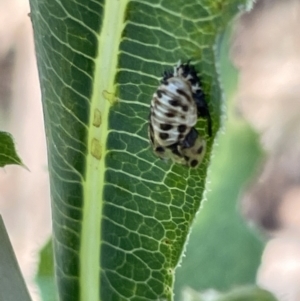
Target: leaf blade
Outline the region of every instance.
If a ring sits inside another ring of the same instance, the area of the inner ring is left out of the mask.
[[[10,165],[12,164],[24,166],[22,162],[15,149],[14,143],[12,137],[9,133],[0,131],[0,167],[4,167],[6,165]]]
[[[148,144],[147,131],[148,106],[163,69],[172,67],[179,59],[186,60],[193,58],[203,78],[204,87],[213,116],[215,133],[219,127],[221,94],[215,63],[214,48],[216,37],[227,21],[244,1],[220,2],[190,0],[188,5],[183,1],[177,1],[176,5],[167,1],[126,1],[119,8],[119,1],[80,1],[58,0],[54,2],[31,0],[32,13],[42,90],[48,144],[53,210],[54,242],[59,289],[62,300],[98,300],[100,295],[103,300],[143,300],[172,299],[174,271],[180,257],[192,221],[199,207],[204,187],[212,140],[207,137],[205,120],[197,124],[201,134],[208,139],[208,152],[200,170],[193,170],[161,162],[152,154]],[[114,37],[106,40],[105,33],[109,33],[113,18],[117,20]],[[96,21],[91,23],[88,17],[92,13]]]

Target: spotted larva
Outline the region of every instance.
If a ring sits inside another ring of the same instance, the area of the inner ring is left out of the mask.
[[[182,64],[179,62],[174,68],[174,72],[165,72],[160,85],[154,94],[151,103],[149,121],[149,139],[155,154],[162,159],[171,159],[177,163],[193,167],[197,167],[201,162],[204,156],[206,147],[206,141],[200,136],[195,128],[198,117],[202,117],[207,118],[209,135],[211,135],[211,121],[209,112],[202,89],[200,80],[196,73],[195,68],[188,63]]]

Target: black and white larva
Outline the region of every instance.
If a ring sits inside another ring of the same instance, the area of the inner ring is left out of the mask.
[[[172,72],[165,72],[160,85],[154,94],[151,103],[149,121],[149,136],[150,142],[155,154],[162,159],[172,159],[174,162],[195,168],[199,166],[205,154],[206,142],[198,133],[195,127],[198,117],[206,118],[208,125],[208,133],[211,137],[211,119],[203,91],[202,92],[201,82],[194,67],[189,63],[183,64],[179,61]]]

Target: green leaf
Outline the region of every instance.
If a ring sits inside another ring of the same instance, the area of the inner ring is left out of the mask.
[[[42,300],[43,301],[58,301],[57,295],[56,297],[57,292],[55,284],[54,277],[52,276],[39,276],[35,280],[39,288]]]
[[[228,117],[225,123],[225,133],[221,133],[214,149],[213,160],[210,169],[208,190],[206,194],[207,201],[198,215],[192,230],[181,267],[176,270],[175,295],[175,300],[180,300],[182,290],[187,286],[199,291],[212,288],[220,290],[228,290],[238,285],[254,284],[257,271],[261,258],[264,242],[252,232],[241,216],[238,204],[241,191],[251,176],[256,172],[256,168],[263,158],[263,153],[260,147],[258,137],[245,122],[236,113],[236,105],[233,101],[233,94],[236,88],[237,72],[228,60],[229,54],[229,44],[231,32],[231,27],[226,32],[221,46],[220,65],[221,77],[227,102],[227,109]]]
[[[43,301],[58,301],[57,296],[55,283],[54,279],[53,262],[53,251],[52,240],[50,240],[42,249],[40,252],[40,256],[39,267],[37,275],[35,280],[39,287]]]
[[[269,292],[260,288],[256,287],[242,287],[244,288],[239,288],[225,294],[216,300],[217,301],[276,301],[277,299]]]
[[[184,292],[184,300],[197,301],[276,301],[277,299],[269,292],[258,287],[254,286],[246,286],[244,287],[239,287],[234,289],[229,292],[222,294],[216,291],[212,291],[212,290],[201,293],[195,291],[187,287]]]
[[[2,218],[0,214],[0,241],[1,239],[0,249],[0,300],[7,301],[31,301],[26,285],[21,273],[20,269],[6,230],[6,229]]]
[[[15,148],[12,137],[9,133],[3,132],[0,131],[0,167],[4,167],[5,165],[14,164],[19,165],[23,165],[23,164],[16,151]]]
[[[254,171],[260,154],[257,144],[256,137],[247,126],[241,122],[235,123],[227,123],[226,134],[217,139],[219,143],[214,152],[214,159],[210,171],[210,180],[209,191],[206,196],[207,201],[198,215],[191,234],[181,266],[176,271],[176,288],[175,292],[176,300],[180,300],[181,291],[185,286],[189,286],[198,291],[211,288],[222,290],[227,290],[236,285],[254,284],[263,248],[263,242],[251,232],[249,228],[242,219],[238,210],[237,202],[241,189]]]
[[[208,148],[204,161],[197,170],[160,161],[150,150],[147,135],[147,123],[150,101],[164,70],[171,68],[180,58],[183,62],[192,59],[203,80],[203,87],[213,120],[214,136],[220,125],[222,92],[219,86],[215,52],[216,39],[231,18],[249,1],[243,0],[181,0],[175,1],[159,0],[108,0],[77,0],[31,0],[31,11],[42,92],[47,137],[53,213],[54,245],[59,292],[61,300],[107,301],[114,300],[172,300],[175,267],[179,260],[194,217],[199,208],[203,192],[213,139],[207,137],[205,120],[200,120],[197,126],[200,132],[207,140]]]

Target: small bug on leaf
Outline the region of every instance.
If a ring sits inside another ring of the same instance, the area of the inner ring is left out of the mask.
[[[160,85],[154,94],[151,103],[148,129],[150,142],[155,154],[162,159],[172,159],[174,162],[195,168],[199,166],[204,156],[206,147],[206,142],[198,133],[195,127],[198,117],[206,118],[208,126],[208,133],[211,137],[211,119],[203,91],[202,92],[201,82],[194,67],[188,62],[183,64],[179,61],[172,72],[166,70]]]

